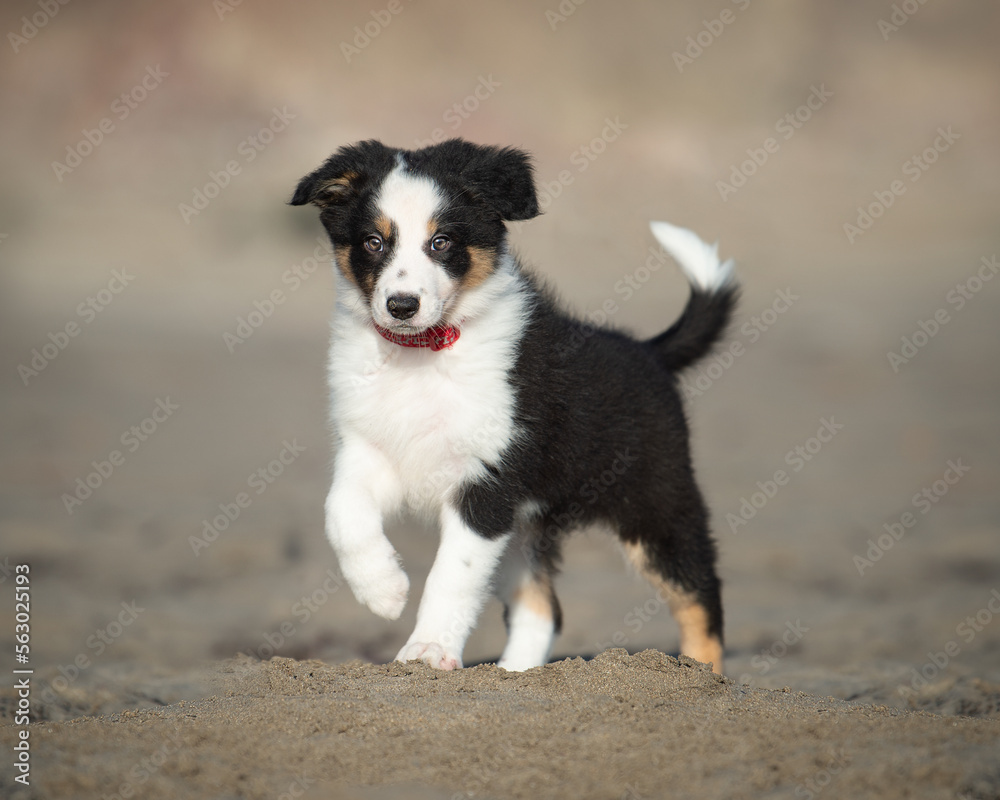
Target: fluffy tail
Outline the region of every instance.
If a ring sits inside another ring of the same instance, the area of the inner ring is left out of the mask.
[[[652,233],[661,245],[678,263],[691,285],[691,294],[682,315],[669,329],[648,341],[656,352],[662,364],[671,371],[677,371],[687,367],[706,355],[725,329],[730,320],[738,295],[738,289],[732,276],[733,260],[720,263],[717,253],[718,244],[708,245],[691,231],[662,222],[650,222]]]

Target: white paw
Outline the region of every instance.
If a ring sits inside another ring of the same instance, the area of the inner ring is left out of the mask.
[[[344,570],[356,598],[376,614],[390,620],[398,619],[407,603],[410,580],[394,558],[384,561],[376,566],[370,563],[365,564],[365,568],[352,578],[352,571],[346,568]]]
[[[497,667],[510,671],[524,671],[545,664],[544,660],[540,661],[536,660],[521,658],[513,658],[503,657],[497,663]]]
[[[448,652],[442,645],[435,643],[412,642],[405,645],[396,657],[395,661],[404,662],[415,660],[423,661],[435,669],[450,670],[462,668],[462,663],[460,655]]]

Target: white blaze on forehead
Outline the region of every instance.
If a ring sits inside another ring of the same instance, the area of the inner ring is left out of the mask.
[[[397,253],[405,251],[422,253],[422,249],[429,236],[428,223],[443,204],[444,198],[437,184],[430,179],[405,172],[400,166],[388,176],[382,186],[377,201],[377,208],[396,225],[398,232]]]
[[[376,322],[384,326],[391,326],[396,323],[386,310],[386,300],[394,294],[408,294],[420,297],[419,312],[406,322],[411,327],[421,329],[438,323],[444,306],[455,289],[454,284],[441,267],[428,256],[424,248],[431,234],[429,224],[447,200],[434,180],[409,173],[402,164],[387,177],[380,190],[376,203],[379,212],[395,226],[396,238],[391,259],[383,268],[377,280],[372,302],[372,312]]]

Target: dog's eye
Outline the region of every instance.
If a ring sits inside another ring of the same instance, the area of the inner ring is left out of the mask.
[[[442,252],[448,249],[451,244],[450,238],[444,235],[438,235],[433,237],[430,244],[432,251]]]
[[[383,248],[383,242],[381,237],[375,235],[371,235],[364,240],[364,246],[369,252],[376,253],[381,252]]]

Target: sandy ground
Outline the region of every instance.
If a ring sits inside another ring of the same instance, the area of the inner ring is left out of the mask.
[[[298,4],[287,7],[188,2],[153,8],[101,2],[65,6],[23,44],[8,38],[1,78],[0,199],[0,615],[0,795],[7,797],[914,797],[1000,797],[1000,502],[997,235],[1000,110],[994,46],[1000,15],[988,4],[929,4],[892,24],[893,4],[844,3],[832,8],[743,2],[706,7],[583,4],[570,14],[536,4]],[[313,213],[284,206],[296,181],[340,144],[371,136],[404,146],[435,137],[435,131],[533,150],[545,215],[511,232],[518,249],[581,315],[612,307],[611,322],[648,335],[664,328],[682,308],[686,289],[671,264],[649,259],[648,218],[691,226],[735,259],[745,295],[726,347],[686,376],[696,464],[720,546],[727,624],[726,679],[676,659],[677,633],[668,613],[601,530],[582,531],[569,545],[558,589],[567,619],[550,666],[515,676],[492,667],[504,640],[499,606],[489,606],[465,653],[470,668],[451,675],[388,662],[408,635],[437,532],[403,519],[389,530],[416,588],[401,621],[383,622],[353,601],[322,532],[322,503],[329,479],[323,367],[333,290]],[[19,725],[14,672],[16,565],[30,566],[30,726]],[[31,785],[15,784],[14,742],[30,731]],[[19,32],[38,6],[4,9],[0,30]],[[241,491],[253,501],[234,514]]]
[[[446,674],[417,663],[377,666],[356,662],[332,666],[316,661],[232,659],[219,665],[212,681],[218,694],[205,700],[37,727],[48,744],[36,767],[44,777],[40,796],[73,797],[111,790],[121,796],[306,797],[620,797],[701,796],[745,798],[817,795],[828,788],[828,796],[995,797],[999,732],[995,721],[938,717],[792,692],[752,689],[714,675],[703,665],[650,650],[630,656],[623,650],[609,650],[591,661],[575,658],[516,674],[486,664]],[[343,779],[389,786],[370,792],[343,785]]]

